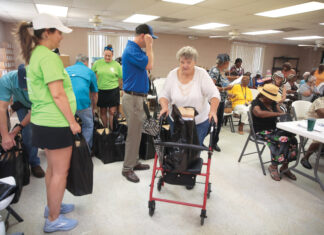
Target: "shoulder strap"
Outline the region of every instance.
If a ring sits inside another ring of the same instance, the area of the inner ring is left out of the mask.
[[[147,117],[147,119],[151,118],[151,117],[148,107],[147,103],[144,101],[143,102],[143,107]]]

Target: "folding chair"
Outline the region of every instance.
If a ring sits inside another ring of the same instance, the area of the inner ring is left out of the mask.
[[[249,155],[257,153],[258,155],[262,170],[264,175],[266,175],[264,165],[272,161],[263,162],[262,155],[266,146],[266,141],[262,141],[264,140],[257,139],[253,126],[252,112],[252,108],[251,106],[248,112],[248,119],[250,128],[250,132],[248,137],[246,141],[243,149],[240,155],[238,162],[240,162],[243,156]],[[255,152],[245,153],[247,146],[250,141],[254,143],[255,143],[257,151]],[[261,147],[262,145],[262,149]]]
[[[235,133],[233,121],[233,111],[230,113],[225,113],[224,111],[224,118],[223,125],[225,125],[226,127],[227,121],[229,121],[230,127],[232,133]]]

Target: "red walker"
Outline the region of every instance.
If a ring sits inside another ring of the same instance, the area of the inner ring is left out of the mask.
[[[203,204],[196,204],[178,201],[170,200],[154,197],[153,196],[154,183],[158,173],[160,170],[162,175],[159,179],[157,186],[158,191],[160,191],[164,185],[165,181],[167,180],[166,176],[168,175],[165,169],[163,169],[162,164],[163,158],[158,156],[157,151],[155,154],[154,164],[153,167],[152,178],[150,186],[150,193],[148,205],[149,209],[149,215],[153,216],[155,209],[155,201],[177,204],[181,205],[194,207],[201,208],[201,215],[200,213],[201,221],[201,225],[205,224],[204,223],[204,219],[207,218],[206,213],[206,206],[207,200],[210,196],[211,190],[211,183],[209,182],[211,159],[213,153],[212,144],[212,140],[213,132],[215,128],[215,124],[213,120],[212,123],[210,133],[210,139],[209,148],[202,146],[189,144],[185,144],[172,142],[165,142],[155,141],[155,145],[167,148],[177,147],[203,151],[208,151],[208,159],[207,163],[203,163],[203,161],[200,157],[200,162],[197,163],[201,165],[199,172],[196,172],[188,170],[187,172],[176,173],[178,177],[188,177],[193,176],[194,182],[197,175],[206,177],[205,184],[204,193]],[[205,173],[202,173],[201,170],[202,166],[206,166],[207,168]],[[159,166],[157,166],[158,158],[159,160]]]

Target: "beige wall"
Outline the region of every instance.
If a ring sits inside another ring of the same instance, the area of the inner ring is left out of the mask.
[[[226,53],[230,54],[231,42],[225,39],[212,39],[200,37],[196,40],[189,40],[187,36],[179,35],[161,34],[157,34],[160,38],[154,41],[154,51],[155,59],[154,68],[152,72],[155,77],[165,77],[171,69],[175,68],[178,64],[175,57],[177,50],[184,46],[189,45],[195,47],[198,51],[199,55],[197,63],[199,65],[209,68],[214,65],[216,57],[218,53]],[[263,69],[263,74],[268,69],[272,69],[273,57],[287,56],[288,57],[300,57],[299,68],[302,74],[305,71],[309,71],[314,67],[318,66],[321,58],[322,49],[315,51],[311,48],[305,48],[294,46],[271,44],[265,44],[265,53]],[[81,28],[73,28],[73,32],[70,34],[65,34],[60,49],[61,54],[65,54],[70,55],[70,63],[73,65],[76,55],[80,53],[87,54],[88,50],[87,35],[93,29]],[[6,40],[14,43],[16,55],[19,55],[19,47],[11,33],[15,25],[11,23],[1,22],[0,20],[0,39]],[[16,60],[17,65],[23,61],[18,56]]]

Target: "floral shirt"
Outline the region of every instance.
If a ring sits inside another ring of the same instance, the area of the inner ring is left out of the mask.
[[[216,86],[221,87],[227,87],[229,84],[229,80],[225,77],[223,77],[219,70],[216,66],[213,66],[210,70],[209,74],[212,79],[216,81],[216,83],[215,81]],[[221,98],[221,102],[224,102],[227,98],[227,91],[222,91],[220,92]]]

